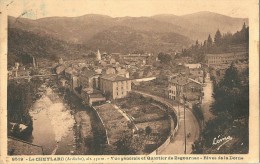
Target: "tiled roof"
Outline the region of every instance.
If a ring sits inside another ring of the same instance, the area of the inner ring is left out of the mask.
[[[91,77],[95,75],[96,74],[95,71],[91,70],[84,69],[81,73],[82,76],[85,77]]]
[[[198,84],[202,85],[203,84],[193,79],[189,78],[189,80]]]

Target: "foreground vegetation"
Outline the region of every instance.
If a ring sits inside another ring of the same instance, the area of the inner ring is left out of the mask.
[[[216,116],[205,124],[205,128],[203,129],[201,139],[195,142],[193,146],[193,153],[198,154],[218,153],[219,154],[239,154],[248,153],[249,145],[249,82],[244,79],[248,79],[248,72],[246,71],[239,73],[234,64],[230,64],[232,65],[227,69],[224,77],[219,83],[215,83],[214,90],[214,97],[215,101],[211,108],[212,113]],[[221,139],[226,137],[230,137],[232,139],[220,148],[219,147],[222,142],[219,144],[213,144],[217,139]]]

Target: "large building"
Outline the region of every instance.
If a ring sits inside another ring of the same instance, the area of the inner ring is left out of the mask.
[[[113,99],[118,99],[126,97],[129,91],[131,91],[131,79],[126,78],[118,75],[116,74],[107,74],[100,77],[100,89],[103,93],[103,94],[112,98]]]
[[[206,54],[206,63],[208,66],[212,66],[224,64],[231,64],[233,62],[240,60],[245,60],[249,58],[248,53],[246,52],[233,52],[235,53],[230,53],[214,54]]]
[[[190,78],[186,75],[182,74],[177,74],[179,75],[176,75],[169,77],[168,96],[169,99],[175,100],[182,101],[184,95],[187,99],[189,101],[201,101],[202,95],[202,84],[199,82],[195,80]]]

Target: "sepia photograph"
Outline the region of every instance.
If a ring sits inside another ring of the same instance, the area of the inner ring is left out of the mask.
[[[7,9],[7,43],[6,72],[7,76],[6,95],[6,155],[12,156],[57,155],[161,155],[201,155],[205,154],[248,155],[250,149],[250,125],[252,110],[259,112],[258,108],[253,109],[250,103],[249,89],[251,84],[251,57],[259,54],[250,54],[250,40],[251,32],[250,7],[244,0],[239,3],[232,0],[210,1],[196,0],[180,1],[156,0],[124,1],[58,0],[54,1],[46,0],[37,1],[31,0],[4,0],[1,5]],[[197,158],[207,161],[207,156]],[[253,124],[259,124],[258,120]]]

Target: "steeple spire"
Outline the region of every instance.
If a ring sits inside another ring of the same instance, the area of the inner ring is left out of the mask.
[[[98,50],[96,56],[96,58],[99,62],[101,59],[101,55],[99,49]]]

